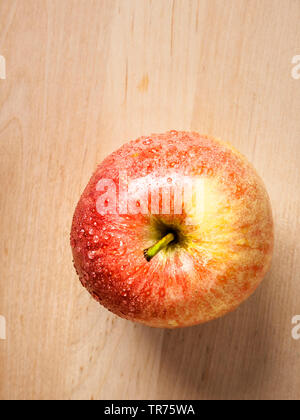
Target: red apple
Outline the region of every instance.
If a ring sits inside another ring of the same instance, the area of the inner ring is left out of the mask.
[[[229,145],[211,138],[194,133],[171,131],[167,133],[142,137],[123,146],[104,160],[98,167],[88,184],[75,210],[71,234],[71,243],[75,267],[82,283],[97,301],[119,316],[151,326],[172,328],[192,325],[205,322],[221,316],[233,310],[252,294],[264,277],[270,265],[273,248],[273,223],[270,202],[263,183],[253,168],[244,157]]]

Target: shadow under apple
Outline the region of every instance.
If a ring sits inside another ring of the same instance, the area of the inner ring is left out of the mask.
[[[270,298],[270,290],[272,286],[272,279],[275,268],[273,264],[273,268],[254,295],[234,312],[224,317],[206,324],[187,328],[171,330],[162,330],[163,336],[161,348],[159,375],[155,398],[166,399],[260,399],[259,390],[264,382],[273,380],[275,367],[269,351],[277,344],[273,342],[275,326]],[[157,331],[151,328],[141,327],[140,334],[151,344],[156,342]]]

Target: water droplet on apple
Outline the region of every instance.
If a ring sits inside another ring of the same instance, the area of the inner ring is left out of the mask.
[[[122,256],[125,254],[126,250],[125,246],[124,245],[123,241],[120,241],[118,246],[115,248],[114,253],[115,255]]]
[[[167,180],[168,183],[172,183],[172,178],[169,177]]]
[[[96,255],[96,251],[89,251],[88,254],[88,258],[92,260],[94,259]]]
[[[151,138],[146,138],[143,142],[144,145],[148,145],[152,143],[153,142]]]
[[[89,230],[89,235],[93,235],[94,231],[91,227]]]
[[[98,243],[99,241],[99,236],[98,235],[94,235],[93,240],[94,243]]]

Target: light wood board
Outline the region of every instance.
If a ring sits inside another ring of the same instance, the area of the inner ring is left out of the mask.
[[[0,79],[0,313],[6,320],[6,340],[0,340],[0,399],[7,399],[263,399],[300,399],[300,342],[292,339],[292,317],[300,312],[300,81],[292,77],[292,58],[300,53],[300,0],[118,0],[0,0],[0,54],[6,59],[6,79]],[[272,200],[276,231],[275,253],[271,271],[258,291],[234,313],[206,325],[171,331],[147,328],[118,318],[99,306],[80,285],[73,268],[69,242],[71,219],[78,199],[96,165],[108,154],[127,141],[141,135],[171,129],[194,130],[227,140],[247,156],[264,179]]]

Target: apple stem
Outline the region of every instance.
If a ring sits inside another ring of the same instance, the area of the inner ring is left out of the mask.
[[[144,254],[145,258],[148,262],[160,251],[164,248],[171,242],[175,240],[175,236],[173,233],[169,233],[151,247],[144,250]]]

